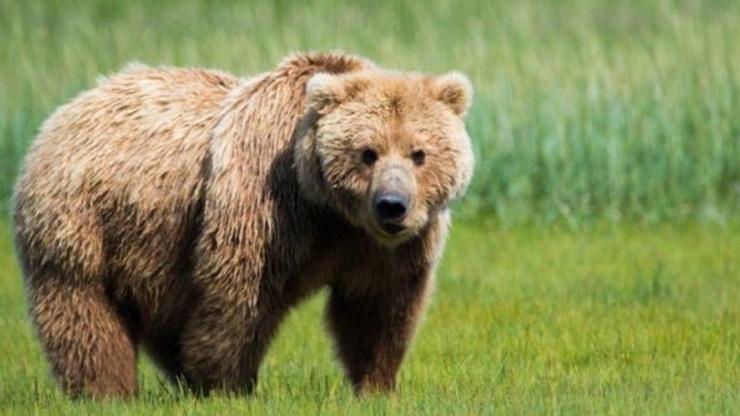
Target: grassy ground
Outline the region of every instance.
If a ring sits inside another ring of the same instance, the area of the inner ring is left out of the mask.
[[[323,295],[300,308],[290,316],[264,363],[260,384],[254,398],[217,397],[199,401],[164,384],[147,362],[141,366],[142,397],[130,403],[68,402],[52,383],[26,317],[20,277],[10,253],[8,232],[1,230],[0,242],[0,409],[13,414],[99,414],[107,410],[120,414],[227,414],[242,410],[253,414],[395,414],[399,413],[474,414],[737,414],[740,410],[740,276],[740,229],[684,226],[679,229],[666,226],[647,229],[605,226],[585,233],[535,228],[507,230],[490,225],[462,224],[455,228],[440,274],[437,292],[424,326],[401,373],[397,396],[356,401],[343,379],[320,321]]]
[[[137,0],[3,0],[0,7],[0,201],[8,197],[18,163],[41,121],[53,108],[92,84],[99,74],[114,72],[130,61],[220,67],[242,75],[267,70],[292,50],[341,49],[365,55],[388,67],[439,72],[460,68],[472,76],[478,96],[468,126],[477,146],[478,168],[464,211],[493,213],[505,223],[568,221],[574,224],[595,218],[618,220],[628,217],[648,221],[681,218],[723,221],[740,207],[740,41],[740,1],[651,0],[603,1],[581,0],[541,1],[470,0],[456,3],[448,0],[348,2],[337,0],[285,1]]]

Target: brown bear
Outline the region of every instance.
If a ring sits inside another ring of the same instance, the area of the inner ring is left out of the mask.
[[[30,301],[30,313],[53,372],[70,396],[129,396],[135,393],[137,349],[141,345],[165,373],[203,395],[215,389],[250,392],[256,384],[260,363],[281,319],[292,306],[324,286],[330,290],[326,319],[348,377],[356,391],[390,391],[428,297],[449,224],[448,204],[463,193],[472,175],[473,156],[463,120],[473,91],[466,77],[456,72],[438,76],[382,70],[363,58],[340,54],[302,54],[287,58],[276,69],[249,79],[209,70],[130,66],[58,109],[44,124],[26,158],[15,192],[15,238]]]

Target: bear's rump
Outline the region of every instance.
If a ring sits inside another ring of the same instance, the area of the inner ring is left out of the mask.
[[[52,265],[69,279],[80,281],[95,279],[126,279],[134,286],[148,287],[148,292],[159,292],[164,282],[142,281],[172,274],[171,269],[181,267],[182,247],[186,247],[197,216],[208,162],[209,134],[216,121],[221,100],[239,82],[234,78],[206,71],[164,70],[143,68],[117,75],[62,107],[47,120],[27,157],[16,191],[16,236],[23,264],[31,276],[34,270]]]

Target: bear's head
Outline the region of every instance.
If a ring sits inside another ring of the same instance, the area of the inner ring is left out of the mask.
[[[298,128],[294,158],[301,190],[308,199],[337,211],[349,222],[364,229],[379,242],[392,246],[418,235],[435,216],[443,212],[452,200],[462,195],[471,178],[474,161],[470,141],[463,120],[472,100],[472,85],[465,76],[456,72],[436,77],[371,69],[347,74],[315,74],[308,82],[306,88],[307,111]]]

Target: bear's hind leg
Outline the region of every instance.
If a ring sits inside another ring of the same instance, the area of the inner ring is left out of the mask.
[[[73,397],[128,397],[136,393],[136,348],[130,328],[107,298],[101,284],[81,283],[58,276],[44,276],[40,279],[31,279],[29,286],[31,302],[31,314],[36,324],[37,332],[53,371],[65,392]]]

